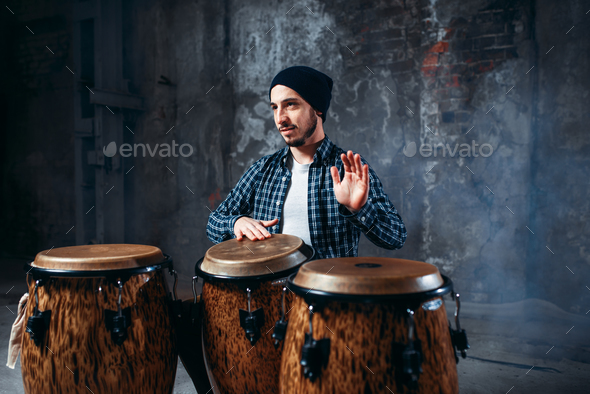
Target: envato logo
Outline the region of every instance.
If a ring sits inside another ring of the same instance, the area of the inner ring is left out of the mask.
[[[146,151],[153,158],[157,153],[161,157],[179,157],[179,155],[183,157],[190,157],[193,153],[193,147],[189,144],[185,143],[179,146],[173,139],[172,145],[166,143],[162,144],[156,144],[153,150],[150,145],[141,143],[132,145],[127,143],[121,144],[118,151],[122,157],[139,157],[138,152],[140,152],[142,157],[146,157]],[[113,157],[117,152],[117,145],[115,141],[113,141],[103,148],[103,152],[106,157]],[[176,150],[178,147],[178,153]]]
[[[426,157],[437,157],[439,150],[439,148],[442,148],[442,157],[446,157],[448,153],[448,157],[455,157],[458,151],[459,157],[477,157],[481,156],[486,158],[492,155],[493,151],[493,147],[487,143],[480,145],[472,141],[471,145],[466,143],[460,144],[455,144],[452,150],[448,143],[444,145],[440,143],[434,146],[431,144],[422,144],[418,150],[415,142],[410,143],[404,147],[403,152],[406,157],[412,157],[416,155],[417,151],[419,151],[421,156]]]

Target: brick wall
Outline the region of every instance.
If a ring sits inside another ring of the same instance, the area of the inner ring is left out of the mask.
[[[428,5],[422,9],[422,43],[423,55],[420,67],[424,83],[423,102],[425,110],[422,120],[427,132],[431,129],[433,133],[423,133],[430,139],[434,138],[434,142],[441,142],[445,137],[435,138],[437,133],[441,136],[457,136],[467,133],[471,125],[471,120],[474,109],[471,104],[474,87],[478,84],[481,75],[490,72],[501,65],[505,60],[518,58],[517,42],[527,38],[523,33],[526,28],[530,33],[529,21],[523,16],[526,12],[524,7],[516,8],[496,8],[492,6],[468,17],[453,18],[446,27],[432,21],[433,9]]]

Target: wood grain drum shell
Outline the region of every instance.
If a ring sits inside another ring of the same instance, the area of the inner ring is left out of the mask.
[[[252,310],[263,307],[265,325],[261,329],[261,337],[253,347],[245,336],[244,329],[240,326],[239,309],[247,309],[247,293],[234,284],[205,282],[203,287],[204,319],[203,331],[206,357],[211,371],[216,381],[220,393],[254,393],[269,394],[278,392],[280,367],[283,345],[282,341],[276,349],[272,335],[275,323],[281,315],[281,301],[282,286],[273,286],[271,281],[265,281],[252,288]],[[292,294],[285,297],[286,309],[290,309],[294,298]]]
[[[96,393],[172,393],[177,367],[177,354],[174,331],[171,321],[167,284],[162,269],[132,276],[123,285],[121,308],[131,307],[131,325],[128,329],[128,336],[122,345],[115,344],[105,326],[104,310],[117,310],[118,290],[117,285],[102,278],[81,278],[69,277],[49,278],[38,290],[39,310],[51,310],[51,319],[43,343],[37,347],[26,332],[23,336],[21,366],[24,388],[27,394],[92,392]],[[30,297],[26,310],[26,320],[34,313],[34,281],[29,286]]]
[[[444,304],[432,312],[416,307],[415,316],[416,337],[421,341],[423,357],[422,365],[423,371],[418,380],[418,387],[412,390],[403,383],[400,366],[396,359],[396,344],[406,344],[408,339],[408,328],[406,306],[402,304],[373,304],[338,302],[330,302],[313,314],[314,339],[329,338],[331,342],[328,364],[314,383],[303,377],[300,361],[304,336],[309,330],[309,317],[308,304],[300,297],[295,300],[290,316],[281,365],[280,393],[388,393],[431,393],[458,394],[458,381],[456,365]]]

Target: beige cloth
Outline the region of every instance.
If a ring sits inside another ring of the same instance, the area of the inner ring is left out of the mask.
[[[14,369],[19,354],[21,349],[22,343],[22,339],[24,331],[25,325],[25,318],[26,304],[30,295],[26,292],[21,298],[19,302],[18,308],[18,312],[17,317],[12,327],[9,343],[7,364],[6,364],[9,368]]]

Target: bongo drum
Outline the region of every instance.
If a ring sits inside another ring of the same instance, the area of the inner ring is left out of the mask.
[[[273,234],[270,238],[258,241],[232,239],[218,244],[209,249],[203,259],[196,264],[195,274],[204,279],[201,299],[203,304],[203,336],[206,359],[219,391],[223,393],[278,393],[279,372],[282,349],[282,340],[287,328],[286,315],[291,307],[292,295],[287,295],[287,290],[284,286],[286,277],[297,270],[300,265],[313,257],[314,251],[298,237],[284,234]]]
[[[442,296],[452,290],[452,281],[441,275],[435,266],[427,263],[399,259],[358,257],[317,260],[304,264],[297,273],[289,277],[286,286],[297,295],[290,317],[282,358],[280,393],[458,393],[457,361]],[[457,335],[465,335],[462,329]]]
[[[24,266],[33,280],[29,285],[30,298],[26,307],[26,332],[23,336],[21,364],[25,393],[144,393],[149,392],[172,393],[177,368],[177,352],[170,313],[168,286],[163,272],[166,267],[175,275],[170,257],[163,254],[159,248],[151,246],[124,244],[107,244],[56,248],[39,253],[33,262]]]

